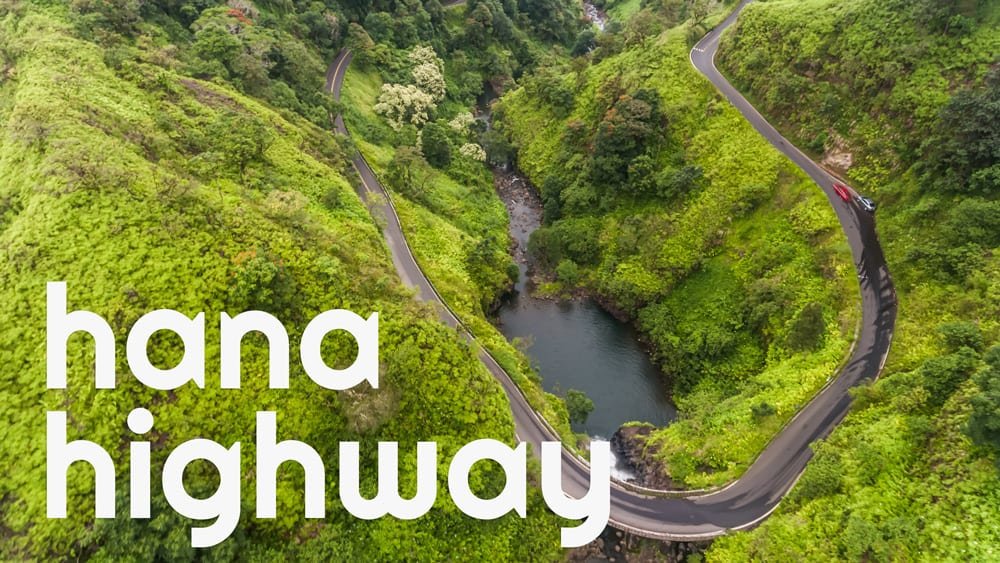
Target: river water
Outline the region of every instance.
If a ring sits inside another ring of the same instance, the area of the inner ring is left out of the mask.
[[[545,389],[560,396],[570,389],[580,390],[593,400],[595,407],[584,424],[575,424],[573,429],[599,439],[609,439],[622,424],[632,421],[648,422],[658,426],[666,425],[676,417],[676,410],[668,399],[668,392],[661,373],[653,364],[633,328],[611,316],[589,297],[566,300],[539,299],[531,295],[532,283],[528,274],[530,264],[526,250],[530,235],[541,223],[541,204],[534,189],[518,174],[497,170],[496,185],[510,216],[510,233],[515,244],[514,255],[521,273],[514,295],[505,301],[498,313],[501,330],[508,339],[520,338],[530,344],[526,352],[538,369]]]

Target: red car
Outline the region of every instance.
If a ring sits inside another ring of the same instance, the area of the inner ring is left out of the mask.
[[[839,182],[835,182],[833,185],[833,188],[836,193],[842,200],[846,202],[850,202],[851,198],[849,190],[845,185]]]

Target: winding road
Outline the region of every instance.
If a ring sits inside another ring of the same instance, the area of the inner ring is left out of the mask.
[[[770,143],[799,166],[826,192],[849,242],[858,270],[863,309],[862,321],[850,357],[836,377],[807,404],[769,444],[741,478],[721,489],[708,491],[658,491],[616,481],[611,484],[611,526],[645,537],[677,541],[705,541],[734,530],[751,528],[771,514],[798,479],[812,455],[810,443],[827,436],[846,415],[850,406],[849,388],[879,375],[889,350],[896,314],[896,297],[875,228],[874,216],[839,198],[833,191],[834,178],[780,135],[716,69],[714,59],[722,32],[736,21],[739,14],[750,0],[744,0],[727,19],[704,37],[691,52],[691,61]],[[352,160],[363,184],[363,196],[374,213],[385,216],[384,234],[396,268],[404,283],[416,289],[417,298],[435,305],[443,321],[472,339],[418,266],[406,242],[392,200],[360,153]],[[502,386],[510,401],[518,440],[531,443],[536,452],[541,441],[559,441],[558,435],[531,407],[519,389],[491,355],[481,348],[479,358]],[[584,460],[564,449],[563,485],[566,493],[579,498],[588,491],[589,468]],[[337,55],[328,70],[326,88],[338,99],[352,55],[346,50]],[[338,133],[349,134],[340,116],[335,123]]]

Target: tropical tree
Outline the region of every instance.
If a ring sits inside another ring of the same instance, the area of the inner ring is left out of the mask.
[[[375,112],[385,117],[393,129],[400,131],[405,124],[409,123],[419,127],[428,121],[430,113],[436,105],[433,97],[414,85],[388,84],[383,84],[380,95],[374,108]]]
[[[445,127],[437,123],[428,123],[421,132],[421,152],[428,163],[437,168],[442,168],[447,166],[451,162],[452,154],[451,142]]]

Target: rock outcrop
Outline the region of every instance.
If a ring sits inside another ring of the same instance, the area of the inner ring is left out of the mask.
[[[610,442],[612,447],[623,462],[634,471],[636,478],[632,480],[635,484],[656,489],[674,489],[679,488],[669,477],[665,468],[662,463],[654,458],[655,448],[647,445],[647,439],[654,427],[646,425],[637,426],[623,426],[613,435]]]

